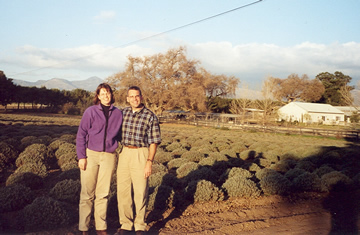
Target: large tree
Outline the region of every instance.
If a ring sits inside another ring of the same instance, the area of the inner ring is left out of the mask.
[[[271,92],[273,96],[276,100],[287,102],[295,101],[316,102],[321,98],[323,93],[325,89],[323,85],[320,81],[316,79],[311,80],[305,74],[300,77],[296,74],[291,74],[285,79],[276,78],[270,77],[268,78],[271,85]]]
[[[321,103],[325,103],[330,104],[336,106],[348,105],[348,100],[343,98],[345,97],[343,96],[350,97],[351,97],[350,91],[354,89],[354,87],[348,85],[352,79],[350,76],[342,74],[344,73],[337,71],[333,74],[332,74],[328,72],[324,72],[317,75],[316,78],[317,79],[322,82],[325,88],[325,91],[320,100]]]
[[[13,83],[12,80],[14,79],[7,78],[3,71],[0,71],[0,104],[4,106],[6,111],[6,109],[8,104],[10,104],[13,102],[14,102],[16,87]]]
[[[141,87],[143,93],[145,105],[154,111],[155,113],[160,114],[165,110],[174,109],[180,109],[186,111],[207,111],[206,100],[210,97],[225,96],[235,95],[235,90],[238,83],[238,79],[221,75],[215,75],[211,74],[203,68],[199,66],[200,62],[196,60],[191,60],[186,57],[186,50],[183,46],[178,48],[169,50],[164,54],[159,53],[151,56],[137,57],[129,56],[125,70],[114,75],[108,78],[107,82],[116,88],[117,99],[125,101],[126,91],[129,86],[134,85]]]

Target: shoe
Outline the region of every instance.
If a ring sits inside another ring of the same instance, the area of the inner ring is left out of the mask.
[[[134,233],[137,235],[144,235],[145,233],[145,231],[139,230]]]
[[[123,229],[119,229],[114,235],[124,235],[132,233],[131,232],[131,231]]]
[[[99,235],[107,235],[107,231],[105,230],[96,230],[96,234]]]

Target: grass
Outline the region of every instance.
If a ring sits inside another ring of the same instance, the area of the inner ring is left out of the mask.
[[[226,200],[230,197],[250,197],[269,194],[287,194],[292,192],[291,184],[296,175],[289,177],[289,171],[307,174],[299,178],[296,182],[299,188],[312,190],[313,176],[319,173],[343,172],[342,175],[333,173],[321,180],[330,185],[344,179],[349,183],[360,170],[360,164],[355,153],[360,151],[359,143],[349,142],[342,139],[316,136],[309,136],[293,135],[236,130],[232,129],[181,125],[175,124],[161,124],[161,129],[163,141],[159,146],[157,164],[152,170],[165,173],[153,175],[154,187],[150,193],[153,207],[158,208],[168,208],[177,204],[185,205],[204,200]],[[75,137],[81,117],[55,114],[6,114],[0,113],[0,143],[7,143],[0,145],[0,154],[7,155],[11,152],[6,146],[11,145],[18,158],[24,151],[27,146],[40,143],[46,146],[54,155],[64,156],[57,163],[48,166],[48,173],[43,179],[44,185],[39,189],[32,189],[35,195],[45,197],[49,204],[54,205],[62,210],[62,204],[52,200],[58,200],[50,191],[57,183],[71,179],[75,181],[79,178],[79,170],[72,165],[66,170],[59,166],[73,160],[74,151],[66,152],[61,149],[72,149],[66,146],[74,146]],[[8,161],[7,168],[0,172],[0,189],[5,188],[6,179],[18,170],[13,155]],[[246,172],[247,176],[241,180],[225,174],[234,171]],[[163,201],[156,201],[160,195],[154,194],[157,190],[167,192]],[[65,182],[60,188],[67,192],[77,194],[76,187],[72,190],[67,190]],[[77,205],[73,205],[73,213],[77,213]],[[28,209],[20,208],[17,213],[22,213]],[[308,169],[315,174],[304,171],[295,169]],[[112,195],[116,193],[116,187],[112,187]],[[330,153],[335,149],[341,154]],[[184,198],[191,198],[188,202],[183,201]],[[64,178],[59,174],[68,176]],[[26,208],[32,208],[31,204]],[[323,161],[329,159],[328,163]],[[170,203],[165,205],[160,203]]]

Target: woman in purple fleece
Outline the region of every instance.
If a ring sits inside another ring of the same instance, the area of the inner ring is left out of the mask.
[[[94,99],[94,105],[86,109],[81,120],[77,133],[76,144],[79,169],[80,167],[81,190],[79,208],[79,230],[84,234],[88,234],[90,219],[93,206],[94,206],[94,217],[97,234],[105,235],[107,228],[106,216],[111,179],[114,172],[116,160],[116,150],[118,146],[119,136],[122,120],[122,112],[117,108],[113,106],[114,100],[113,92],[110,86],[106,83],[102,83],[97,87]]]

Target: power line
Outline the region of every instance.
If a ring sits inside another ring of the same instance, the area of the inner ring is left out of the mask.
[[[69,62],[76,61],[91,57],[95,55],[104,53],[110,50],[115,50],[113,49],[121,48],[127,46],[150,39],[169,33],[175,31],[194,25],[211,19],[216,18],[223,15],[254,5],[263,1],[264,0],[258,0],[247,4],[243,5],[221,13],[212,16],[199,20],[177,27],[146,37],[127,43],[124,44],[114,48],[112,48],[103,52],[101,52],[90,54],[86,56],[80,57],[70,60],[48,66],[35,69],[24,72],[11,75],[9,76],[14,76],[24,74],[41,70],[49,68],[52,68],[58,65],[62,65]]]

